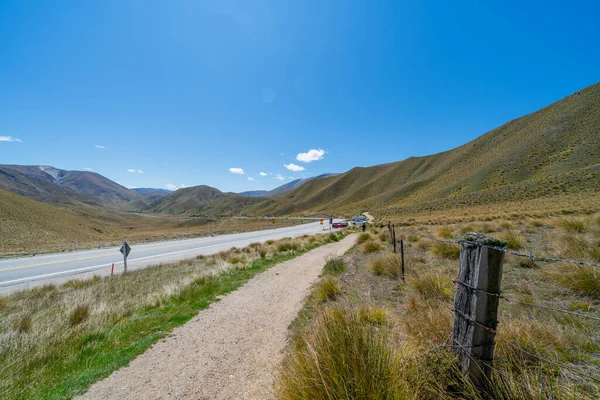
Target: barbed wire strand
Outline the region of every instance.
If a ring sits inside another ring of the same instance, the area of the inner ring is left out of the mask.
[[[563,262],[564,263],[569,263],[583,266],[600,267],[600,263],[593,263],[576,260],[562,259],[554,257],[538,256],[532,253],[522,253],[511,250],[505,247],[483,244],[461,239],[462,240],[457,240],[441,239],[428,235],[418,233],[403,231],[398,231],[402,234],[418,236],[439,242],[458,244],[465,243],[473,245],[481,246],[501,251],[507,254],[530,259],[532,261],[555,263]]]
[[[453,283],[461,285],[473,291],[489,296],[497,297],[502,299],[510,303],[514,303],[537,308],[545,309],[553,311],[590,319],[600,321],[599,317],[592,316],[579,313],[563,309],[556,308],[538,304],[525,302],[520,301],[505,297],[504,295],[495,293],[491,293],[477,288],[458,280],[453,280]]]
[[[499,336],[496,337],[496,338],[508,344],[518,350],[524,353],[541,361],[543,361],[556,366],[562,369],[568,370],[575,375],[581,378],[588,378],[600,383],[600,379],[574,370],[565,365],[545,358],[527,351],[507,340]],[[469,322],[479,326],[485,330],[495,334],[498,332],[494,329],[489,327],[477,321],[470,316],[459,311],[460,310],[453,309],[455,313],[461,316]]]
[[[541,361],[548,363],[557,367],[561,369],[564,369],[569,371],[580,378],[585,379],[590,379],[600,383],[600,378],[595,377],[573,369],[567,365],[559,363],[530,352],[511,342],[498,336],[498,339],[519,351]]]

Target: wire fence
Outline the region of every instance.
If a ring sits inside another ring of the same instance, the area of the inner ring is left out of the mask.
[[[563,259],[555,257],[539,256],[532,253],[523,253],[508,249],[507,247],[503,247],[486,244],[482,244],[469,241],[462,239],[457,240],[449,239],[440,239],[433,236],[412,232],[398,231],[406,235],[413,235],[435,241],[454,244],[459,244],[464,243],[481,246],[497,250],[507,254],[513,255],[519,257],[527,258],[532,261],[535,261],[551,263],[568,263],[585,266],[600,267],[600,263],[593,263],[584,261],[576,260]]]
[[[584,383],[594,382],[600,385],[600,367],[597,362],[600,358],[600,354],[578,349],[596,360],[596,363],[578,362],[576,366],[572,363],[568,364],[532,352],[513,342],[502,337],[502,335],[496,335],[495,340],[502,342],[512,349],[536,361],[550,365],[558,369],[557,373],[568,379]],[[443,243],[460,244],[465,243],[494,249],[514,256],[527,258],[532,261],[551,263],[569,263],[583,266],[600,267],[600,264],[578,260],[563,259],[556,257],[539,256],[532,253],[523,253],[511,250],[507,248],[493,245],[477,243],[465,240],[442,239],[420,233],[399,231],[405,235],[411,235]],[[600,316],[587,314],[547,305],[521,301],[508,297],[501,293],[493,293],[477,288],[459,280],[453,280],[453,284],[462,286],[476,295],[495,297],[509,303],[517,304],[524,307],[529,307],[563,314],[596,322],[600,322]],[[511,381],[529,392],[532,388],[515,379],[515,377],[495,367],[488,361],[479,359],[475,361],[488,367],[500,376]],[[423,355],[443,349],[454,349],[465,353],[469,358],[474,359],[469,348],[456,343],[445,343],[434,347]],[[497,329],[482,324],[471,316],[452,308],[450,310],[457,316],[466,320],[468,324],[476,325],[489,332],[497,334]],[[493,346],[497,343],[483,343],[473,347]],[[600,396],[600,386],[594,385],[595,394]],[[589,338],[596,341],[598,338]]]

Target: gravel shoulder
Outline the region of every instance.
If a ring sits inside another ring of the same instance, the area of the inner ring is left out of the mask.
[[[186,324],[174,330],[169,337],[157,343],[128,366],[120,369],[107,378],[94,384],[87,393],[79,398],[92,399],[264,399],[274,398],[273,387],[275,368],[282,358],[288,335],[288,327],[301,308],[311,285],[318,277],[325,263],[325,258],[331,255],[340,255],[352,247],[355,241],[354,235],[350,235],[341,241],[321,247],[294,259],[274,266],[251,280],[244,286],[213,304]]]

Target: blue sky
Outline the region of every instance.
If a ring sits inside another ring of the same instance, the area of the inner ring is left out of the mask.
[[[404,1],[211,1],[191,0],[0,1],[0,163],[52,165],[64,169],[91,169],[130,187],[174,187],[206,184],[228,191],[270,189],[292,179],[435,153],[457,147],[505,122],[538,109],[599,80],[600,5],[593,1],[420,2]]]

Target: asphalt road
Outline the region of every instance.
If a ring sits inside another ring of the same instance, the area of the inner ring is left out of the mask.
[[[115,264],[115,273],[121,273],[123,269],[123,257],[117,247],[95,250],[91,250],[0,260],[0,294],[5,294],[18,290],[51,283],[58,284],[74,278],[82,279],[96,275],[103,276],[110,275],[112,262]],[[290,227],[243,233],[174,241],[156,242],[143,245],[133,245],[127,261],[128,271],[139,269],[158,264],[170,263],[203,255],[214,254],[232,247],[244,247],[253,242],[262,242],[272,239],[276,240],[286,237],[295,237],[307,234],[322,233],[324,228],[328,228],[328,221],[324,221],[323,227],[319,222]]]

